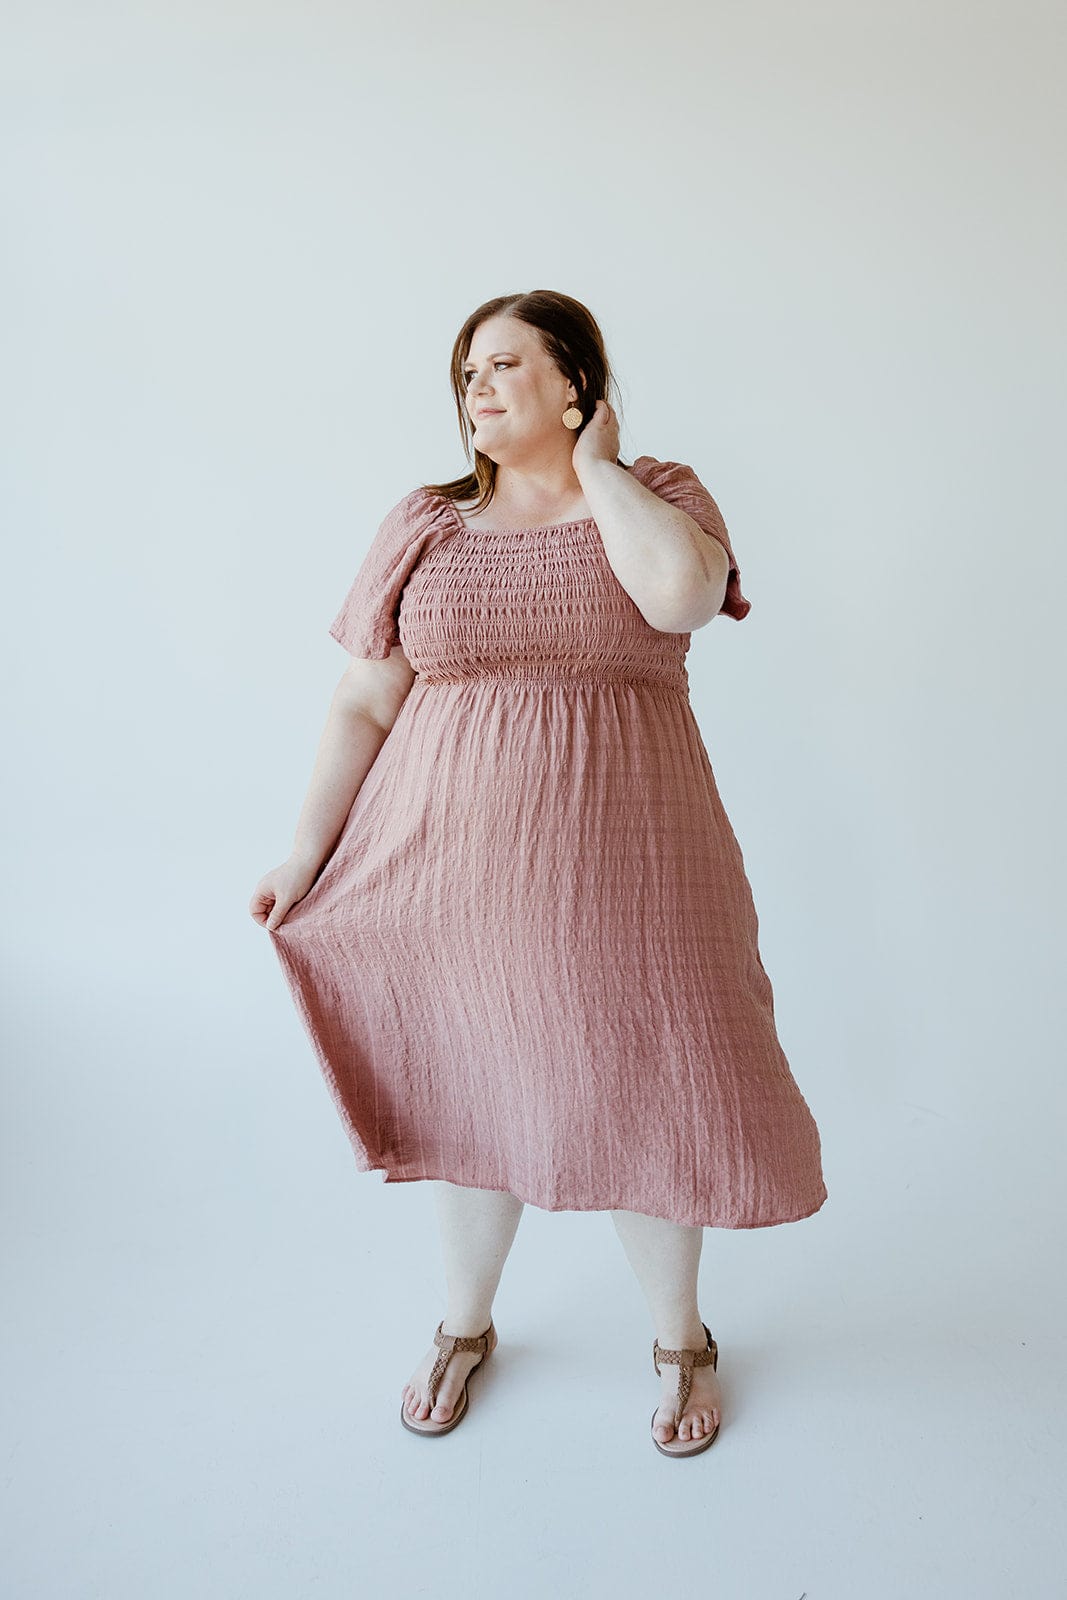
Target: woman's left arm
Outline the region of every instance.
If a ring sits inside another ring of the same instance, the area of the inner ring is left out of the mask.
[[[576,442],[573,462],[614,574],[652,628],[667,632],[690,632],[710,622],[723,607],[731,560],[720,542],[709,537],[697,522],[679,507],[668,503],[618,464],[618,428],[611,407],[601,399],[593,417]]]

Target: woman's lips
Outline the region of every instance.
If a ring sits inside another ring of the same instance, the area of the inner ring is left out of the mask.
[[[476,412],[477,417],[498,414],[504,414],[501,408],[492,409],[490,408],[483,408]]]

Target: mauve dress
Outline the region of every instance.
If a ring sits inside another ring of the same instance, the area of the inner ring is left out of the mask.
[[[690,705],[685,660],[691,635],[652,629],[611,571],[593,519],[535,528],[468,529],[452,503],[418,487],[387,514],[329,631],[354,656],[382,659],[399,642],[417,674],[315,884],[270,937],[361,1171],[381,1170],[385,1183],[432,1179],[510,1193],[546,1211],[625,1209],[689,1225],[752,1229],[810,1217],[826,1200],[819,1132],[777,1036],[771,985],[758,950],[758,923],[746,870]],[[630,469],[651,491],[686,510],[732,558],[723,612],[740,621],[750,609],[720,510],[690,466],[641,455]]]

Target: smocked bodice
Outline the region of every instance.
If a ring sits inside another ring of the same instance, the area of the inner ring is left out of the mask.
[[[510,678],[528,681],[650,681],[688,688],[684,659],[690,636],[653,629],[611,571],[595,521],[588,520],[535,529],[480,529],[466,526],[456,516],[454,534],[425,553],[407,581],[400,611],[400,640],[408,658],[424,683],[453,683],[490,678]]]
[[[468,525],[451,499],[422,486],[406,495],[385,517],[329,632],[355,656],[383,660],[399,643],[423,685],[516,679],[532,682],[636,682],[662,685],[688,692],[684,661],[691,635],[654,629],[612,571],[596,521],[591,518],[529,528],[481,528]],[[739,570],[718,505],[688,465],[642,456],[628,470],[658,497],[678,506],[726,550],[731,566],[722,610],[740,620],[751,607],[740,589]]]

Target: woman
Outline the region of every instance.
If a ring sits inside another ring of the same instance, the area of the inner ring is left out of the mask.
[[[819,1133],[778,1041],[749,880],[689,703],[685,658],[692,632],[721,612],[740,620],[751,608],[718,506],[689,466],[648,456],[622,463],[604,342],[588,309],[564,295],[543,291],[491,300],[470,316],[454,343],[451,381],[474,472],[410,492],[386,516],[329,631],[353,657],[335,694],[290,857],[259,883],[250,910],[267,929],[362,1171],[381,1170],[385,1182],[434,1181],[449,1297],[432,1345],[404,1388],[400,1420],[412,1431],[436,1437],[467,1414],[467,1379],[496,1345],[492,1302],[525,1202],[550,1210],[609,1210],[651,1309],[661,1393],[651,1436],[664,1455],[694,1455],[714,1441],[721,1416],[716,1344],[697,1307],[702,1227],[766,1227],[812,1215],[825,1201]]]

